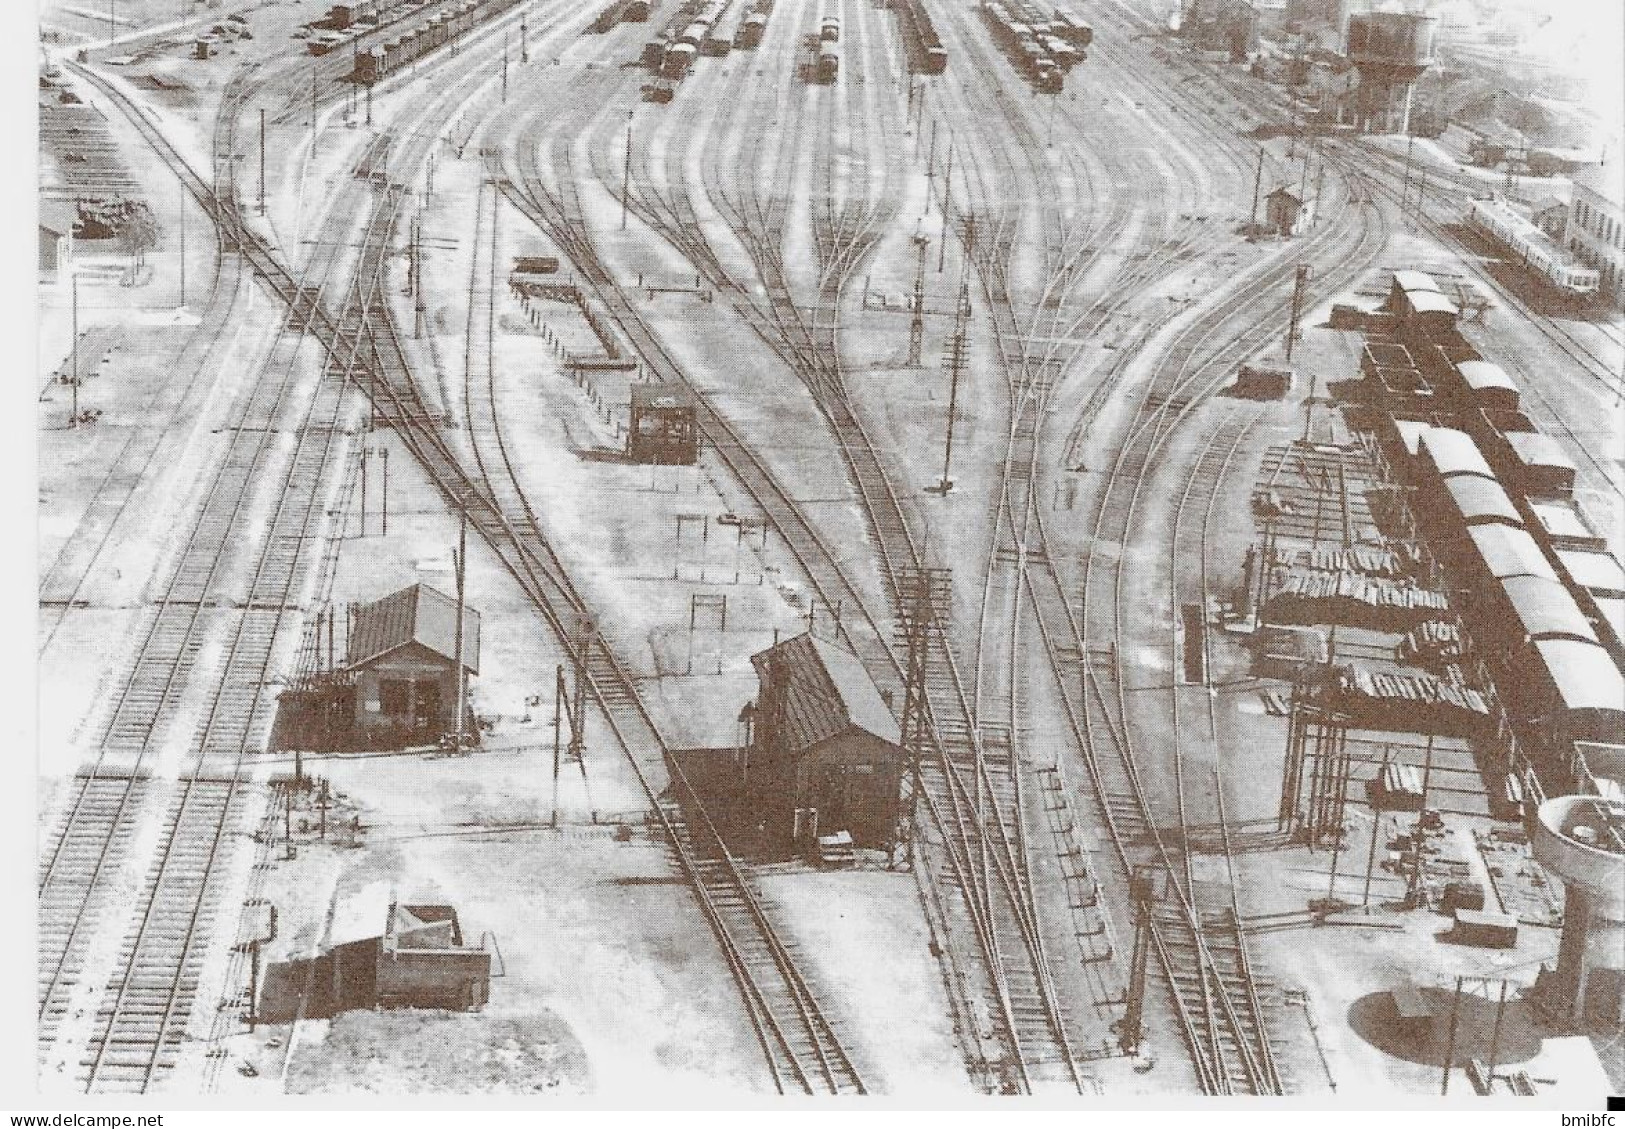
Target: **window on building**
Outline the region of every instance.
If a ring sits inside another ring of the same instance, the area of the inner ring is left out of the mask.
[[[390,715],[403,715],[409,713],[411,684],[408,680],[384,679],[379,682],[379,699],[381,712]]]

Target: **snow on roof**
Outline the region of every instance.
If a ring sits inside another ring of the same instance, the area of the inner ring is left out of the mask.
[[[1572,472],[1576,470],[1576,465],[1559,442],[1554,438],[1541,432],[1512,432],[1504,435],[1515,458],[1525,467],[1539,467],[1564,469]]]
[[[805,632],[751,657],[763,684],[762,711],[781,710],[777,723],[783,727],[777,739],[787,751],[800,752],[850,728],[856,727],[895,745],[900,741],[900,727],[862,663],[850,652]],[[775,682],[780,695],[776,703],[766,701],[769,685]]]
[[[62,201],[48,201],[40,201],[38,226],[42,229],[61,235],[70,235],[77,220],[77,208],[72,204]]]
[[[324,947],[330,948],[382,937],[389,922],[390,909],[394,900],[391,885],[386,881],[375,881],[349,894],[342,894],[336,899],[332,921]]]
[[[1454,303],[1436,291],[1421,290],[1406,292],[1406,298],[1415,313],[1447,313],[1454,315],[1459,311]]]
[[[1424,272],[1406,269],[1395,271],[1393,275],[1395,284],[1403,291],[1408,293],[1420,291],[1440,292],[1440,288],[1436,280]]]
[[[1530,508],[1543,528],[1552,535],[1571,538],[1588,539],[1594,538],[1595,534],[1573,506],[1559,502],[1542,502],[1530,501]]]
[[[1625,678],[1606,650],[1597,644],[1567,639],[1546,639],[1535,642],[1538,656],[1566,709],[1599,709],[1625,712]]]
[[[1571,549],[1558,549],[1556,555],[1574,583],[1589,590],[1625,595],[1625,569],[1611,553],[1591,550]]]
[[[1441,476],[1465,473],[1478,475],[1491,479],[1495,478],[1494,472],[1471,437],[1464,432],[1449,428],[1433,427],[1421,434],[1420,442]]]
[[[1501,583],[1524,634],[1531,639],[1566,637],[1598,643],[1595,631],[1565,587],[1558,580],[1530,575],[1519,575],[1504,578]]]
[[[1444,485],[1458,511],[1469,525],[1491,521],[1499,521],[1521,528],[1523,524],[1517,510],[1499,482],[1474,475],[1455,475],[1445,480]]]
[[[1474,526],[1469,531],[1470,537],[1491,575],[1497,579],[1525,575],[1556,581],[1558,576],[1532,536],[1525,530],[1497,524]]]
[[[1461,362],[1456,366],[1464,381],[1472,391],[1477,392],[1494,388],[1518,392],[1518,386],[1504,370],[1493,363],[1481,360],[1469,360]]]
[[[352,669],[368,664],[410,643],[417,643],[448,661],[456,660],[456,600],[425,584],[415,584],[357,609],[349,641],[348,666]],[[463,665],[469,671],[477,675],[479,671],[480,633],[480,614],[465,605],[463,631]]]
[[[1616,159],[1578,170],[1571,177],[1576,191],[1586,191],[1600,197],[1618,210],[1625,201],[1625,178],[1622,174],[1622,166],[1620,160]]]

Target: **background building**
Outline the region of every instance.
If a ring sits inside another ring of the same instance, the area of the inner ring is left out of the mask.
[[[1573,175],[1573,196],[1570,204],[1564,243],[1580,260],[1600,273],[1599,293],[1613,304],[1625,308],[1625,206],[1625,182],[1620,161],[1616,158],[1603,164],[1579,171]]]

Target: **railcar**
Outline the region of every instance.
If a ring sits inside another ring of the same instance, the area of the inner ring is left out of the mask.
[[[815,70],[815,78],[818,83],[834,83],[839,75],[840,55],[838,47],[833,43],[826,42],[820,47],[817,58]]]
[[[671,80],[680,80],[686,75],[697,54],[697,45],[686,41],[679,41],[667,49],[661,64],[661,76]]]
[[[1471,200],[1466,217],[1468,224],[1512,252],[1524,268],[1565,294],[1576,297],[1586,297],[1597,293],[1600,277],[1597,271],[1583,265],[1530,221],[1502,201],[1493,198]]]

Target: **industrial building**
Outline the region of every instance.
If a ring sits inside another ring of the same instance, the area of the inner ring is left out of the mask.
[[[1569,208],[1563,242],[1579,259],[1600,272],[1600,292],[1614,305],[1625,308],[1625,182],[1620,161],[1615,159],[1578,172],[1573,176],[1573,196]]]
[[[353,720],[355,742],[363,745],[404,744],[436,739],[455,728],[458,696],[458,601],[421,582],[354,609],[349,637],[344,686],[337,690],[348,697],[348,711]],[[460,656],[464,680],[480,671],[480,617],[478,612],[464,607]]]

